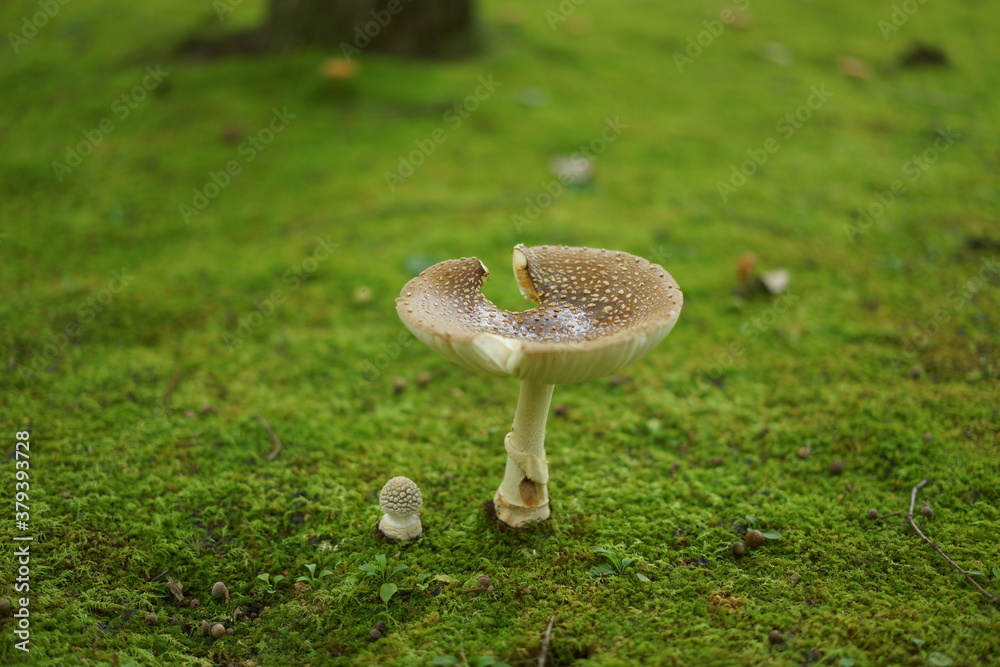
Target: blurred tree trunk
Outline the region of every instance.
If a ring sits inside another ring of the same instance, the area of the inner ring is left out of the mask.
[[[292,49],[304,44],[324,45],[343,51],[348,57],[366,51],[423,57],[450,57],[462,55],[472,50],[474,43],[474,0],[270,0],[270,17],[265,28],[270,46],[281,49]]]

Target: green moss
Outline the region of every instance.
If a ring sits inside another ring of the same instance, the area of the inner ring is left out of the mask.
[[[199,62],[170,55],[186,35],[252,25],[265,13],[265,2],[241,3],[222,26],[203,2],[67,3],[27,45],[0,53],[0,82],[7,112],[0,122],[0,279],[7,288],[0,306],[0,420],[12,453],[14,431],[31,428],[31,664],[424,665],[443,654],[535,665],[548,617],[556,614],[548,665],[827,664],[926,664],[935,651],[962,665],[1000,662],[999,612],[897,517],[870,522],[866,510],[906,511],[912,485],[929,477],[919,497],[935,510],[922,528],[986,588],[1000,593],[1000,504],[998,450],[997,141],[996,8],[928,3],[885,40],[877,25],[893,8],[854,1],[821,8],[794,2],[749,7],[751,29],[728,28],[680,73],[673,60],[721,6],[583,5],[553,31],[546,16],[558,3],[482,4],[485,46],[478,59],[454,63],[406,62],[364,55],[358,77],[338,90],[316,74],[325,52]],[[455,368],[405,334],[392,300],[412,273],[441,259],[475,255],[494,270],[486,294],[506,308],[521,305],[507,268],[516,242],[614,247],[664,263],[686,292],[679,326],[657,350],[615,379],[557,388],[548,433],[553,520],[523,531],[498,531],[481,508],[500,480],[517,383]],[[413,545],[387,545],[374,538],[380,484],[397,473],[414,478],[424,491],[426,535]],[[546,161],[597,138],[609,118],[627,126],[598,158],[594,184],[566,191],[525,225],[516,224],[552,179]],[[734,297],[736,263],[751,250],[764,268],[788,267],[792,277],[787,299]],[[448,137],[405,182],[389,190],[384,174],[440,127]],[[388,604],[358,568],[379,554],[407,565]],[[179,208],[233,159],[242,171],[187,224]],[[771,137],[780,146],[745,184],[722,200],[718,184]],[[61,181],[51,166],[109,116],[116,127]],[[123,119],[110,106],[158,64],[170,75]],[[603,561],[595,545],[634,557],[650,580],[587,573]],[[459,127],[448,125],[443,114],[475,90],[481,75],[502,83]],[[295,117],[251,162],[238,144],[267,125],[277,108]],[[729,548],[748,528],[748,514],[782,535],[737,560]],[[950,67],[901,68],[899,57],[917,41],[943,48]],[[860,235],[857,215],[898,179],[907,190]],[[789,137],[776,124],[807,101],[815,85],[831,96]],[[924,171],[906,171],[946,127],[961,136]],[[874,68],[869,82],[844,78],[835,65],[840,55],[860,56]],[[1,23],[14,31],[38,4],[21,0],[0,6]],[[10,617],[0,619],[0,662],[21,661]],[[217,641],[200,635],[201,620],[225,621],[235,632]],[[167,578],[180,582],[201,607],[176,606]],[[228,608],[208,594],[219,579],[232,591]],[[264,415],[284,445],[270,462],[274,444],[256,416]],[[334,575],[301,585],[310,562]],[[770,62],[776,42],[788,48],[791,64]],[[496,591],[464,593],[487,573]],[[0,541],[13,545],[10,521],[0,524]],[[261,574],[285,576],[271,594]],[[4,473],[4,498],[14,498],[13,475]],[[359,286],[372,290],[371,304],[354,300]],[[388,628],[377,642],[368,633],[381,620]],[[234,621],[236,607],[260,617]]]

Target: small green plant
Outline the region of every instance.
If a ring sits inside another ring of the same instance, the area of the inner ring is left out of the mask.
[[[937,651],[933,651],[926,655],[927,663],[935,667],[948,667],[954,664],[954,660],[945,654]],[[924,639],[916,637],[911,637],[911,642],[918,647],[921,653],[923,653],[923,645],[926,643]]]
[[[380,588],[379,595],[383,602],[388,605],[389,601],[398,590],[398,586],[394,583],[390,582],[384,582]]]
[[[431,578],[433,575],[429,573],[421,573],[417,575],[417,582],[416,586],[419,590],[426,591],[429,587],[429,583],[426,581]]]
[[[359,569],[364,572],[367,577],[375,578],[382,582],[386,582],[390,577],[401,571],[408,569],[408,566],[402,563],[398,563],[390,568],[386,556],[382,554],[375,555],[374,561],[360,566]]]
[[[323,577],[332,575],[333,571],[326,569],[322,570],[317,576],[315,572],[317,565],[313,563],[309,564],[305,564],[305,568],[309,571],[309,576],[301,576],[296,579],[297,582],[307,581],[310,582],[315,582]]]
[[[626,574],[628,569],[638,560],[632,557],[619,558],[616,553],[607,549],[600,547],[593,547],[593,551],[601,554],[608,560],[609,564],[591,567],[588,571],[590,575],[600,576],[607,574]],[[650,581],[647,576],[639,572],[634,572],[636,578],[641,581],[648,582]]]
[[[270,594],[275,594],[279,583],[286,578],[284,575],[275,575],[272,577],[267,573],[262,573],[257,576],[257,578],[264,582],[267,587],[266,591]]]
[[[390,568],[386,556],[382,554],[375,555],[374,561],[360,566],[359,569],[364,572],[366,577],[373,578],[381,582],[379,596],[387,606],[389,601],[398,590],[398,585],[387,580],[403,570],[408,569],[408,566],[402,563],[397,563]]]

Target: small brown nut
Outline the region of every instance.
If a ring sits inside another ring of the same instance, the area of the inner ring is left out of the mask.
[[[878,510],[873,508],[873,509],[868,510],[867,514],[867,518],[872,520],[880,518],[879,517],[879,515]]]
[[[807,446],[798,449],[796,454],[798,458],[803,460],[808,459],[811,454],[811,448]]]
[[[200,631],[202,636],[208,636],[211,632],[213,624],[209,621],[203,620],[201,623]]]
[[[373,628],[369,633],[371,639],[376,640],[380,639],[382,637],[382,633],[376,628]]]
[[[479,586],[484,587],[490,586],[492,582],[491,581],[490,577],[486,576],[480,576],[478,579]]]
[[[226,628],[226,633],[227,635],[231,635],[234,633],[234,629],[230,627],[231,628]]]
[[[378,631],[382,633],[386,632],[387,627],[384,621],[379,621],[375,626]]]
[[[158,619],[157,615],[153,613],[150,613],[145,616],[145,622],[150,625],[154,625],[158,624]]]
[[[495,590],[493,585],[490,585],[486,587],[486,592],[490,592],[491,594]]]
[[[172,616],[168,619],[168,623],[171,625],[177,625],[181,622],[179,620],[176,616]]]
[[[212,597],[218,599],[226,597],[228,590],[227,586],[221,581],[217,581],[212,587],[211,592]]]
[[[212,637],[216,639],[220,638],[226,634],[226,630],[225,626],[221,623],[215,623],[211,628],[210,632]]]
[[[732,543],[731,548],[732,553],[737,557],[745,555],[746,548],[745,543],[738,541]]]
[[[190,607],[194,608],[199,607],[201,603],[198,599],[192,598],[189,603]]]
[[[751,530],[746,533],[744,540],[747,547],[754,548],[761,546],[764,542],[765,538],[762,532],[758,530]]]
[[[0,598],[0,615],[9,615],[12,609],[12,604],[9,599],[5,598]]]
[[[393,379],[392,384],[393,392],[396,394],[400,394],[405,391],[407,386],[407,382],[405,378],[400,376],[398,376]]]
[[[842,474],[845,470],[846,467],[843,461],[838,459],[831,462],[829,468],[830,472],[835,475]]]
[[[933,509],[926,505],[918,511],[923,517],[933,517]]]
[[[779,629],[774,629],[769,632],[768,638],[771,644],[778,644],[784,641],[783,633]]]

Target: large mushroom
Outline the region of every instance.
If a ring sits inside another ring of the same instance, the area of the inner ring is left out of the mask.
[[[476,257],[448,260],[432,266],[406,284],[396,302],[401,321],[420,340],[450,360],[471,370],[516,377],[522,381],[513,427],[504,440],[508,456],[504,479],[494,497],[496,517],[514,528],[550,517],[547,486],[549,475],[544,449],[545,426],[554,385],[578,383],[609,375],[641,358],[670,332],[680,313],[684,298],[676,282],[661,266],[624,252],[579,247],[551,246],[526,247],[520,243],[513,251],[513,269],[522,295],[538,305],[522,312],[502,311],[484,296],[480,290],[490,273]]]

